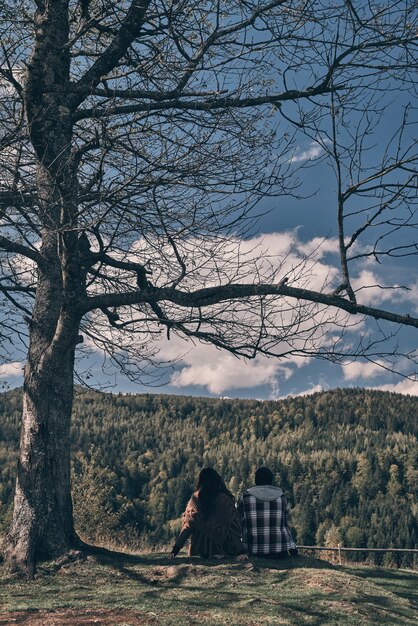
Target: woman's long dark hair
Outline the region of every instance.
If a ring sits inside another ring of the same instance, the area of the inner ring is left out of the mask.
[[[202,469],[197,480],[196,489],[198,493],[199,506],[202,513],[205,518],[208,518],[215,508],[215,503],[218,493],[225,493],[233,497],[231,493],[227,488],[221,476],[212,468],[208,467]]]

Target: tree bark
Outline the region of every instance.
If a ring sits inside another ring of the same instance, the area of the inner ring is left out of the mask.
[[[70,423],[73,401],[73,376],[75,348],[78,339],[79,321],[76,304],[79,294],[69,272],[58,252],[59,237],[56,231],[45,228],[41,250],[42,262],[38,267],[38,278],[35,302],[30,328],[30,344],[24,378],[22,427],[12,526],[7,539],[5,554],[11,568],[20,570],[30,577],[34,575],[36,560],[54,557],[67,551],[76,540],[73,522],[70,476]],[[47,196],[47,185],[43,189]]]
[[[6,558],[12,569],[19,569],[31,578],[34,573],[36,560],[51,558],[64,553],[73,545],[76,539],[73,522],[70,477],[70,422],[73,394],[73,370],[74,350],[60,350],[58,355],[40,372],[37,364],[29,362],[25,371],[22,430],[14,505],[14,515],[6,549]]]
[[[36,561],[65,553],[76,542],[73,520],[70,477],[70,424],[73,401],[74,359],[80,324],[78,304],[84,292],[85,282],[77,246],[77,235],[72,232],[62,235],[62,215],[72,215],[73,207],[57,189],[43,164],[38,165],[38,187],[45,215],[35,300],[30,327],[30,344],[24,378],[23,411],[22,427],[12,526],[7,540],[5,554],[11,568],[21,570],[29,577],[34,575]]]
[[[41,242],[35,301],[30,326],[30,344],[24,379],[23,414],[20,448],[12,525],[5,545],[5,555],[12,568],[21,570],[31,577],[37,560],[55,557],[66,552],[76,541],[73,520],[70,477],[70,423],[73,400],[74,357],[80,322],[77,306],[85,288],[85,282],[77,246],[77,177],[72,158],[72,125],[68,101],[70,57],[65,45],[68,40],[68,0],[58,0],[52,3],[39,3],[35,16],[35,44],[27,72],[24,92],[25,108],[30,139],[37,159],[37,190],[40,206]]]

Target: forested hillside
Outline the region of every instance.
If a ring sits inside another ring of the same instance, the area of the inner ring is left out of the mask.
[[[418,398],[360,389],[343,389],[277,401],[229,400],[160,395],[117,395],[78,390],[73,423],[74,497],[77,527],[85,538],[95,541],[112,539],[133,544],[167,543],[178,528],[178,519],[191,492],[198,471],[204,465],[212,465],[219,471],[235,494],[251,483],[254,470],[261,464],[266,464],[275,472],[293,507],[292,521],[299,544],[343,545],[365,547],[416,547],[418,502]],[[5,528],[9,516],[18,447],[21,393],[16,389],[0,395],[0,530]],[[403,565],[411,564],[411,556],[398,557],[385,556],[385,564],[392,559]]]

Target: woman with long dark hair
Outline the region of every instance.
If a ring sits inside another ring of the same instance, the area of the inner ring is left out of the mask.
[[[206,559],[228,556],[236,556],[238,561],[248,559],[241,538],[241,525],[235,504],[235,499],[226,486],[220,475],[212,468],[203,468],[199,475],[195,491],[189,501],[183,516],[182,528],[170,554],[171,559],[175,557],[190,537],[189,556],[199,556]]]

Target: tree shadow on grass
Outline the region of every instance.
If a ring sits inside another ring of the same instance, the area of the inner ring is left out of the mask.
[[[392,570],[373,567],[355,568],[348,568],[349,573],[359,578],[370,580],[375,584],[380,587],[390,591],[400,597],[408,600],[418,607],[418,572],[394,569]]]
[[[196,557],[189,557],[181,554],[174,559],[171,559],[167,556],[158,552],[145,554],[137,553],[135,554],[122,552],[85,544],[82,549],[83,553],[94,556],[98,560],[105,562],[107,558],[109,561],[117,561],[141,565],[173,565],[180,564],[193,565],[200,564],[209,567],[216,567],[223,564],[228,564],[246,568],[245,567],[246,562],[237,563],[234,558],[216,559],[209,560]],[[282,559],[274,559],[251,556],[249,561],[255,566],[254,569],[273,569],[282,570],[304,568],[327,569],[334,569],[337,567],[332,564],[314,557],[298,555],[299,556]]]
[[[138,557],[125,559],[119,554],[115,557],[95,555],[96,562],[111,568],[130,579],[152,587],[178,587],[186,578],[201,581],[205,579],[205,572],[208,574],[221,566],[228,566],[228,572],[220,572],[220,577],[233,573],[241,573],[258,571],[256,568],[231,561],[224,560],[220,561],[212,561],[195,558],[182,558],[171,560],[166,557],[156,558],[146,558]],[[202,590],[202,585],[197,582],[195,589]],[[188,589],[195,588],[189,584]],[[137,570],[142,566],[142,571]]]
[[[295,557],[290,557],[283,559],[273,559],[258,557],[250,557],[255,566],[261,570],[264,569],[273,570],[283,570],[307,568],[308,569],[337,569],[334,565],[325,561],[312,557],[299,555]]]

